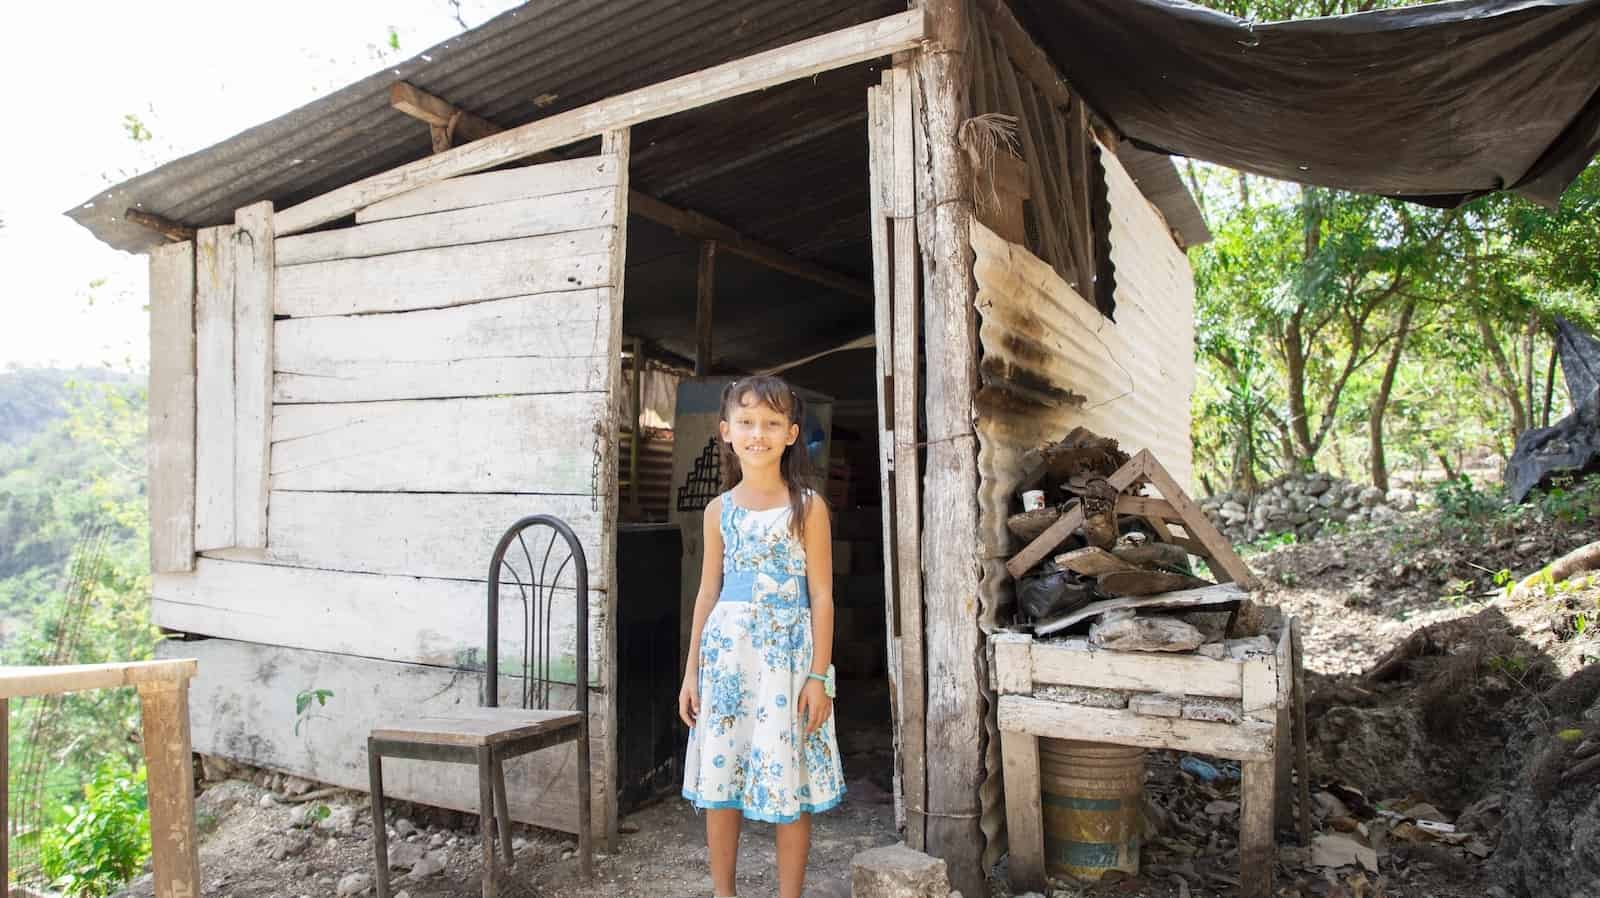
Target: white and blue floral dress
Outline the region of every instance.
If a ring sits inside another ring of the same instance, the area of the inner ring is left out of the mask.
[[[738,507],[727,492],[721,498],[720,530],[724,546],[722,585],[719,599],[706,621],[699,646],[699,715],[688,739],[683,796],[700,809],[739,809],[746,818],[777,823],[795,822],[801,814],[823,811],[839,805],[845,789],[832,716],[808,737],[795,710],[812,664],[813,640],[804,546],[791,532],[789,507],[752,511]]]

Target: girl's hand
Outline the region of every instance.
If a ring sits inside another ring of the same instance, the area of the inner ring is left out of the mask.
[[[700,701],[698,690],[698,677],[696,672],[691,672],[685,676],[678,699],[678,707],[680,718],[691,728],[695,726],[699,711]]]
[[[808,679],[797,703],[797,713],[804,728],[805,735],[809,736],[822,726],[833,713],[833,701],[827,697],[824,685],[820,680]]]

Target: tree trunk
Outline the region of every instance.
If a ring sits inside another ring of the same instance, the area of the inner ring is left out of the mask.
[[[1298,309],[1290,318],[1285,329],[1286,385],[1290,416],[1289,423],[1294,440],[1292,461],[1298,466],[1313,455],[1312,440],[1306,400],[1306,358],[1301,329],[1302,312]]]
[[[1549,427],[1551,423],[1554,392],[1554,382],[1558,356],[1556,341],[1552,338],[1549,354],[1546,376],[1542,420],[1541,427]]]
[[[1535,399],[1534,361],[1535,339],[1538,323],[1537,315],[1531,314],[1525,331],[1523,345],[1523,364],[1524,404],[1530,427],[1536,410]]]
[[[1396,329],[1395,338],[1369,419],[1370,453],[1370,463],[1373,486],[1386,492],[1389,488],[1389,480],[1383,441],[1383,421],[1416,305],[1416,300],[1407,298]]]
[[[1527,429],[1527,414],[1521,399],[1521,392],[1516,374],[1510,365],[1498,341],[1486,312],[1480,309],[1475,311],[1474,315],[1480,334],[1501,378],[1500,391],[1506,398],[1511,410],[1511,435],[1513,440]]]

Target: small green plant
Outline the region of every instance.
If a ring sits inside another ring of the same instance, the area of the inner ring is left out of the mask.
[[[1464,521],[1483,518],[1498,510],[1503,504],[1498,497],[1479,490],[1464,473],[1454,478],[1444,480],[1435,486],[1433,492],[1434,503],[1440,510],[1444,517],[1458,521]]]
[[[332,690],[317,688],[314,688],[299,692],[296,697],[296,720],[294,732],[298,738],[302,725],[317,715],[310,713],[313,703],[318,707],[325,707],[328,699],[334,695]]]
[[[1473,584],[1470,580],[1457,578],[1451,580],[1446,587],[1446,594],[1441,598],[1445,603],[1453,607],[1459,606],[1470,601]]]
[[[83,804],[63,808],[60,822],[44,831],[38,845],[41,868],[52,884],[66,895],[93,898],[110,895],[136,874],[150,855],[151,843],[144,767],[132,771],[122,759],[103,761],[91,782],[85,785]]]

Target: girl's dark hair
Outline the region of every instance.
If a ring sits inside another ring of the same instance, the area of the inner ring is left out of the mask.
[[[815,477],[807,448],[804,427],[804,400],[788,383],[778,377],[757,375],[733,381],[726,385],[721,395],[720,420],[731,424],[730,410],[745,403],[750,398],[786,416],[790,424],[799,425],[802,431],[795,443],[785,448],[780,461],[780,473],[789,494],[791,514],[791,530],[797,538],[803,538],[807,493],[820,500],[820,494],[814,489]],[[732,489],[743,479],[740,464],[730,442],[724,441],[720,445],[722,487],[725,492]]]

